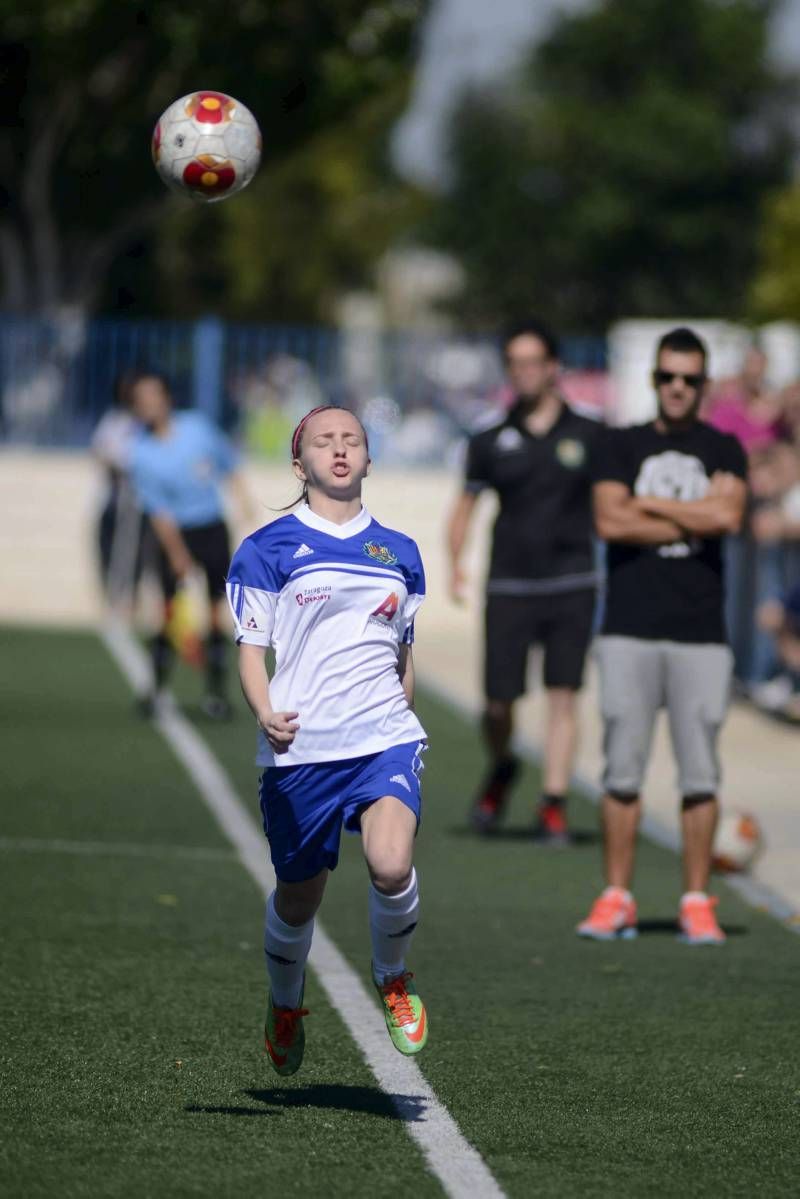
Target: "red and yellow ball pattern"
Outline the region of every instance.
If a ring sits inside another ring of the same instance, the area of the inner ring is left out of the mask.
[[[159,175],[170,189],[201,201],[212,202],[235,194],[251,181],[259,164],[262,144],[260,131],[253,115],[241,102],[221,92],[207,90],[193,93],[174,102],[160,117],[154,129],[151,146],[153,161]]]

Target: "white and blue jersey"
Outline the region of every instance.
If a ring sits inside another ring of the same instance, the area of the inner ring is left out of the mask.
[[[298,711],[299,730],[287,752],[276,756],[260,731],[257,763],[267,767],[289,767],[359,758],[425,739],[425,731],[409,706],[397,672],[399,647],[413,641],[414,619],[424,597],[424,572],[416,542],[401,533],[381,526],[365,509],[343,526],[324,519],[305,506],[259,530],[242,543],[231,562],[227,587],[238,642],[275,648],[275,671],[270,683],[270,699],[274,711]]]
[[[131,459],[131,476],[142,508],[150,515],[168,515],[182,528],[195,528],[213,524],[223,519],[224,509],[219,481],[238,467],[238,457],[227,437],[203,414],[191,410],[173,413],[168,436],[160,437],[146,430],[141,431],[133,443]]]

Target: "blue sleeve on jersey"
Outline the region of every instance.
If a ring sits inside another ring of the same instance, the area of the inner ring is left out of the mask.
[[[426,592],[426,584],[424,568],[419,550],[416,543],[412,543],[414,552],[411,567],[411,585],[409,589],[410,593],[424,596]]]
[[[425,595],[425,578],[424,569],[418,547],[412,540],[409,547],[411,552],[408,556],[406,570],[408,582],[408,594],[404,609],[405,626],[402,633],[402,643],[409,645],[414,643],[414,622]]]
[[[268,546],[258,545],[254,537],[248,537],[243,541],[234,555],[228,573],[228,581],[242,586],[279,594],[285,582],[277,551],[270,553]]]

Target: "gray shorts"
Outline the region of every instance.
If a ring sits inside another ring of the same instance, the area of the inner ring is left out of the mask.
[[[604,729],[605,768],[603,782],[606,791],[630,795],[638,794],[644,778],[656,716],[661,707],[667,708],[671,739],[678,770],[678,785],[681,795],[715,794],[721,777],[716,742],[729,703],[733,656],[729,647],[719,644],[691,644],[668,641],[652,641],[615,635],[599,637],[594,645],[600,680],[600,700]]]

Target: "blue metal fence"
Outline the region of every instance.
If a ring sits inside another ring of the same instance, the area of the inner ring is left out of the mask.
[[[144,367],[162,372],[170,379],[178,404],[201,408],[262,454],[285,453],[285,431],[308,406],[325,401],[345,404],[357,410],[368,425],[376,451],[386,457],[393,447],[407,460],[439,460],[455,435],[471,426],[489,396],[502,385],[502,367],[495,339],[409,332],[335,331],[331,329],[227,323],[212,317],[195,322],[91,319],[68,315],[56,321],[0,317],[0,439],[7,444],[84,447],[101,415],[112,404],[115,380],[123,372]],[[605,369],[606,351],[604,339],[567,338],[562,349],[565,367],[588,371]],[[392,435],[403,426],[406,445]]]

